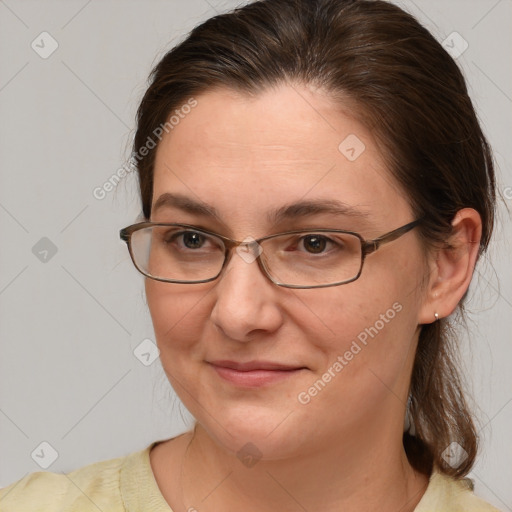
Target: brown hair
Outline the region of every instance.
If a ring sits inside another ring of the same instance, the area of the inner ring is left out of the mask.
[[[418,232],[426,248],[446,243],[451,231],[451,222],[458,209],[469,207],[479,211],[483,225],[479,256],[486,249],[493,229],[495,205],[495,182],[491,150],[481,130],[461,72],[455,62],[430,33],[409,14],[384,0],[261,0],[209,19],[191,32],[186,39],[166,54],[151,73],[149,86],[138,109],[134,151],[142,148],[168,120],[173,110],[189,101],[194,96],[220,86],[255,96],[270,87],[283,83],[311,84],[320,87],[342,106],[352,105],[353,114],[371,130],[382,149],[390,171],[406,194],[415,217],[427,216]],[[404,446],[411,464],[428,475],[434,463],[447,474],[461,478],[471,469],[477,453],[477,434],[464,395],[456,364],[452,327],[446,318],[434,323],[422,326],[411,379],[410,413],[416,434],[404,433]],[[156,146],[136,161],[144,218],[150,219]],[[454,441],[461,445],[468,456],[457,468],[444,463],[442,453]],[[463,313],[464,296],[458,311]]]

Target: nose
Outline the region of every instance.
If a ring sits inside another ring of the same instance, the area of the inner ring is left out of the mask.
[[[218,281],[213,293],[216,293],[216,301],[211,313],[212,322],[228,337],[237,341],[248,341],[253,338],[255,334],[271,333],[277,330],[283,322],[283,316],[279,302],[280,288],[267,279],[260,269],[255,257],[247,257],[248,251],[238,249],[232,252],[231,257]]]

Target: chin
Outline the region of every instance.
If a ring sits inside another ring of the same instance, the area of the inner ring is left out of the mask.
[[[284,407],[280,409],[280,413],[276,413],[276,409],[260,408],[253,408],[246,406],[237,410],[224,410],[219,422],[214,421],[210,418],[205,418],[206,421],[199,421],[202,427],[220,448],[231,453],[242,461],[247,459],[258,458],[265,460],[276,460],[296,455],[306,441],[314,432],[308,433],[302,421],[302,428],[297,424],[298,415],[288,412]]]

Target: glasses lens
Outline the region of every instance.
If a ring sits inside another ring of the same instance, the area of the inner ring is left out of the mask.
[[[132,252],[135,264],[141,272],[152,277],[162,279],[189,282],[206,280],[215,277],[221,270],[224,260],[225,249],[221,239],[193,229],[180,226],[151,226],[133,232],[131,238]]]
[[[279,284],[301,287],[331,285],[352,281],[359,275],[362,263],[361,246],[360,238],[351,234],[327,231],[284,234],[264,240],[260,243],[262,263],[274,281]],[[134,231],[131,236],[131,249],[135,265],[144,274],[150,277],[171,281],[188,282],[206,281],[215,278],[220,272],[224,263],[225,253],[225,246],[221,238],[184,226],[162,226],[156,225]]]
[[[262,241],[262,258],[266,268],[275,281],[281,284],[300,286],[314,286],[334,284],[353,280],[358,276],[361,266],[361,243],[358,237],[350,234],[333,232],[302,232],[304,233],[288,234]]]

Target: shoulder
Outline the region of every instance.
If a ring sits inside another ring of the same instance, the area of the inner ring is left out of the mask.
[[[43,512],[58,510],[69,512],[83,512],[103,510],[111,512],[120,512],[125,510],[120,488],[120,481],[122,469],[128,465],[133,465],[136,461],[142,460],[143,454],[151,448],[146,449],[126,456],[102,461],[87,465],[68,473],[37,472],[27,475],[23,478],[0,490],[0,509],[4,512],[38,511]]]
[[[427,490],[413,512],[500,512],[500,511],[474,494],[471,487],[467,479],[455,479],[444,474],[435,468],[430,478]]]

